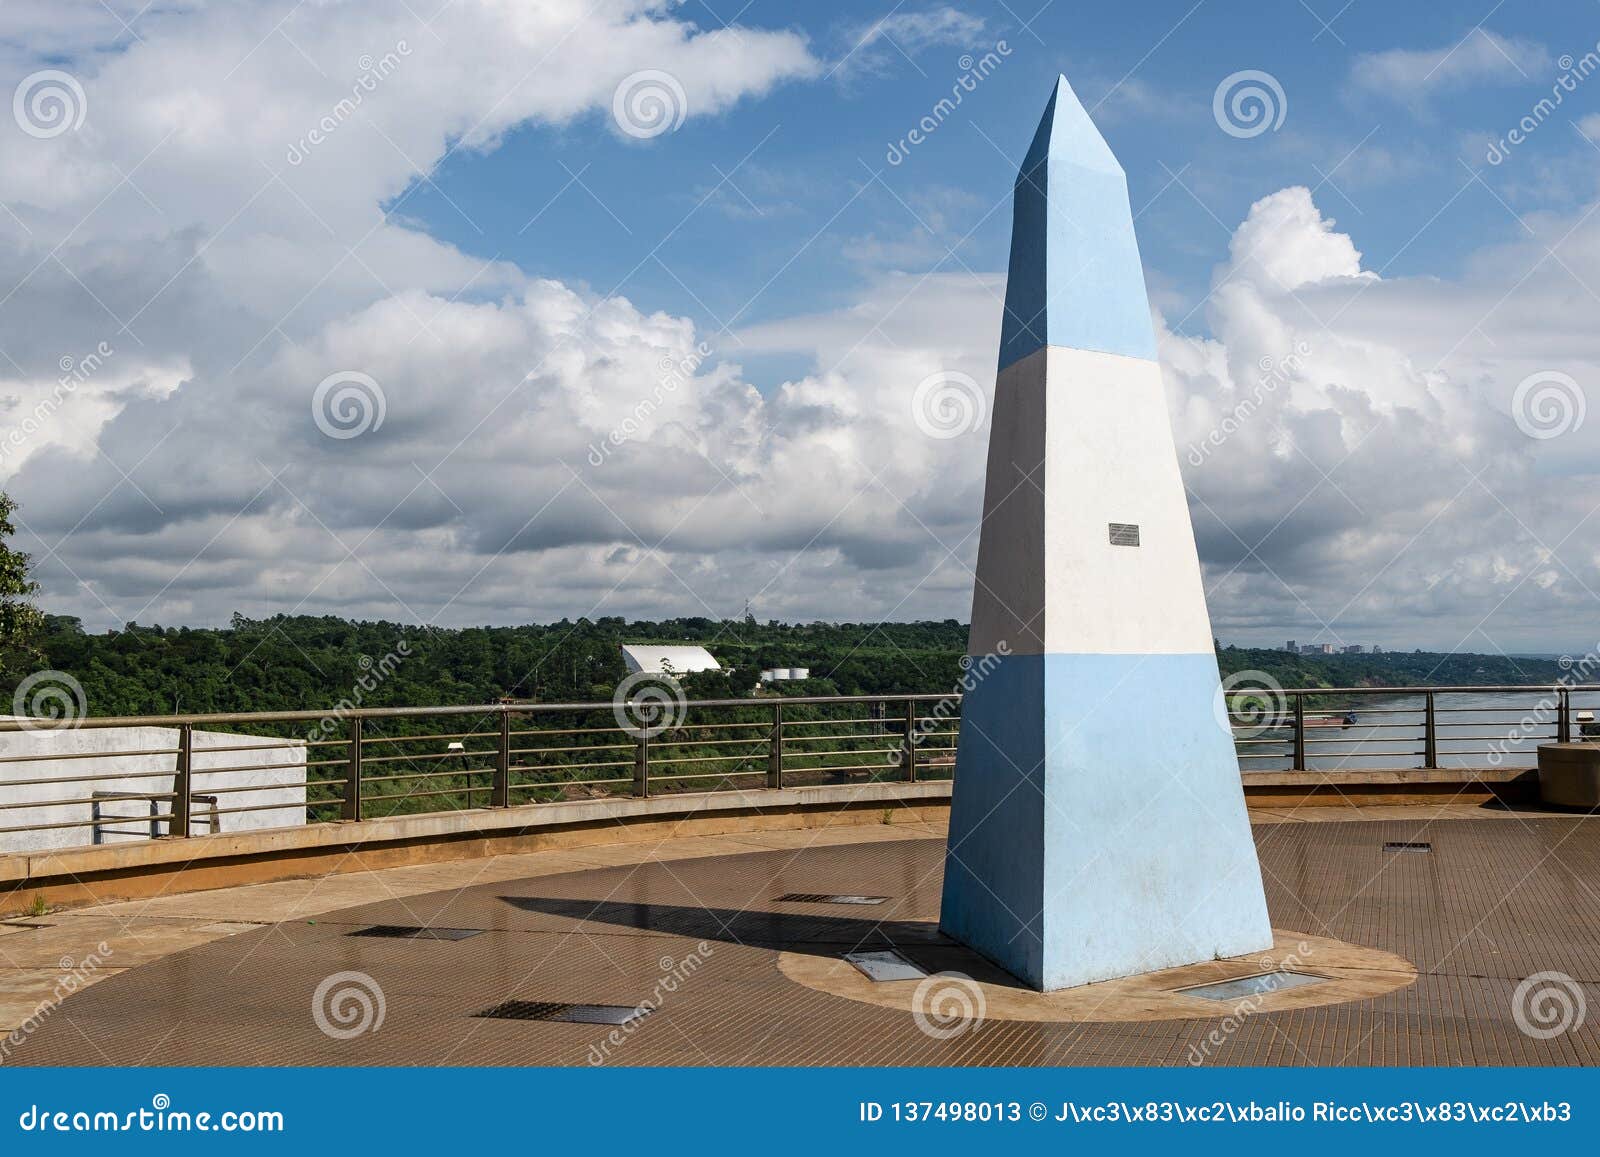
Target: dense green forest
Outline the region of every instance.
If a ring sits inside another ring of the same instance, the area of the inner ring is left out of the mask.
[[[308,711],[326,713],[316,720],[229,723],[227,730],[303,742],[311,819],[332,819],[346,813],[349,768],[358,749],[362,768],[357,813],[363,817],[480,807],[490,802],[501,725],[508,726],[509,800],[514,803],[580,799],[636,791],[639,761],[647,761],[652,793],[766,784],[774,737],[780,739],[784,783],[794,785],[903,777],[908,749],[924,779],[951,775],[955,737],[954,702],[921,702],[914,740],[908,740],[904,704],[877,702],[822,705],[783,702],[781,729],[771,704],[679,712],[645,741],[630,726],[655,727],[651,719],[614,710],[611,696],[625,674],[618,644],[686,642],[705,645],[728,670],[684,677],[688,699],[744,698],[754,693],[761,668],[809,667],[812,679],[767,685],[764,696],[943,694],[961,686],[967,628],[955,621],[882,624],[789,624],[690,618],[653,622],[606,618],[514,627],[441,629],[323,617],[235,618],[227,630],[134,625],[100,634],[87,634],[76,619],[47,615],[29,653],[37,668],[7,667],[8,691],[41,672],[82,685],[75,711],[101,716]],[[1554,682],[1566,673],[1555,661],[1429,654],[1311,656],[1227,647],[1218,650],[1222,673],[1261,672],[1284,687],[1374,686]],[[487,706],[503,699],[553,704],[597,702],[598,708],[518,714],[507,724],[495,710],[439,717],[405,715],[365,719],[357,746],[351,707]]]
[[[539,625],[450,629],[305,616],[250,620],[236,615],[229,629],[168,628],[129,624],[122,630],[90,635],[71,617],[47,616],[38,643],[38,666],[68,673],[82,685],[89,714],[122,715],[326,709],[339,705],[457,705],[495,702],[504,697],[548,702],[607,701],[624,673],[620,642],[684,642],[705,645],[731,673],[685,679],[689,693],[700,698],[749,694],[762,668],[809,666],[813,679],[779,686],[788,694],[942,693],[958,684],[968,628],[956,621],[869,624],[805,624],[688,618],[652,622],[605,618]],[[1555,660],[1422,652],[1311,656],[1229,646],[1218,651],[1222,672],[1261,670],[1286,687],[1500,684],[1551,684],[1567,673]],[[8,694],[28,671],[18,668],[6,672]]]

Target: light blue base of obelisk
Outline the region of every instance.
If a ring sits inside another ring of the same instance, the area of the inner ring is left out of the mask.
[[[964,697],[940,920],[941,928],[1036,989],[1049,990],[1260,950],[1273,942],[1231,735],[1218,719],[1219,676],[1214,654],[1094,654],[989,656],[986,673]]]

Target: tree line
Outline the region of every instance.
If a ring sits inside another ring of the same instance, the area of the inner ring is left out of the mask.
[[[226,629],[127,624],[121,629],[91,634],[72,616],[41,615],[26,648],[11,647],[3,689],[10,692],[34,669],[49,669],[71,675],[83,688],[88,713],[104,716],[333,709],[338,706],[469,705],[509,699],[551,702],[607,701],[626,673],[619,646],[631,642],[705,645],[726,670],[681,679],[691,697],[743,697],[755,689],[761,669],[807,666],[811,679],[767,685],[766,692],[815,695],[940,694],[959,686],[968,627],[955,620],[896,623],[788,623],[694,617],[651,621],[608,617],[502,627],[433,628],[387,621],[356,621],[330,616],[234,617]],[[1221,674],[1258,670],[1286,687],[1506,684],[1552,684],[1567,673],[1556,660],[1415,652],[1369,655],[1295,655],[1284,651],[1226,647],[1217,650]]]

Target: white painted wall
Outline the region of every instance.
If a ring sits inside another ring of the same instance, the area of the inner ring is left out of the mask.
[[[97,792],[124,792],[145,795],[172,792],[176,758],[174,754],[130,755],[119,752],[176,750],[179,732],[176,727],[50,728],[0,733],[0,828],[30,825],[71,824],[43,831],[0,833],[0,854],[43,851],[90,845],[96,841],[93,803],[51,803],[47,801],[88,800]],[[192,795],[205,797],[218,788],[253,787],[217,796],[218,809],[272,805],[261,810],[211,817],[209,804],[194,802],[190,832],[200,834],[302,825],[306,817],[306,747],[303,741],[198,730],[192,734]],[[101,843],[121,844],[150,838],[149,804],[143,799],[102,801]],[[271,745],[245,751],[214,751],[218,746]],[[157,800],[157,813],[170,814],[170,800]],[[167,833],[167,822],[158,821],[158,834]],[[18,807],[25,803],[41,803],[47,806]],[[22,784],[22,780],[46,780],[36,784]],[[242,768],[234,771],[209,770],[226,767]],[[112,816],[130,817],[119,822],[108,819]],[[153,772],[153,778],[131,778]],[[63,781],[93,776],[80,782]]]

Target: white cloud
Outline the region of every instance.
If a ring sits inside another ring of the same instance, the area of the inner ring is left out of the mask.
[[[610,604],[632,614],[692,609],[761,591],[772,613],[812,613],[819,572],[860,593],[869,570],[926,554],[933,540],[890,496],[922,484],[935,444],[884,471],[875,454],[906,419],[891,391],[874,398],[836,372],[789,384],[765,400],[728,364],[699,369],[691,384],[662,392],[663,366],[690,362],[699,337],[688,322],[469,258],[381,209],[454,147],[488,147],[519,122],[606,118],[619,79],[649,68],[679,79],[691,121],[819,67],[791,32],[692,29],[661,3],[521,4],[459,0],[431,30],[388,6],[266,4],[143,18],[139,41],[75,64],[89,107],[82,131],[45,140],[5,133],[0,195],[17,217],[0,220],[0,293],[12,286],[0,333],[7,360],[1,400],[16,421],[50,401],[50,417],[0,461],[0,476],[21,500],[50,605],[104,626],[135,618],[223,620],[229,612],[318,607],[448,621],[550,617]],[[313,389],[337,370],[370,374],[384,392],[385,422],[357,439],[326,438],[312,418]],[[61,392],[59,359],[107,340],[113,350],[93,375]],[[943,363],[925,351],[899,359],[923,376]],[[822,502],[850,487],[862,492],[821,518]],[[803,481],[817,471],[831,490],[819,498]]]
[[[882,71],[896,61],[907,61],[934,47],[975,48],[985,28],[985,20],[949,5],[924,10],[896,10],[868,24],[856,28],[849,36],[849,49],[834,68],[834,74],[843,79],[861,73]]]
[[[686,321],[539,281],[501,302],[456,302],[415,291],[327,322],[315,337],[228,381],[130,401],[100,439],[108,460],[55,452],[23,469],[25,514],[49,540],[82,520],[47,570],[57,593],[77,574],[94,584],[70,600],[97,622],[311,608],[459,623],[593,613],[734,613],[752,597],[760,614],[790,617],[964,616],[981,494],[984,432],[942,441],[919,434],[909,407],[916,382],[947,369],[990,383],[1003,278],[894,275],[872,283],[852,308],[758,326],[681,384],[662,388],[662,367],[686,363],[704,337]],[[1319,215],[1304,188],[1263,198],[1240,228],[1209,300],[1210,339],[1162,336],[1162,354],[1218,631],[1226,638],[1326,631],[1348,640],[1529,646],[1549,624],[1578,621],[1600,581],[1600,561],[1581,530],[1595,445],[1592,426],[1547,443],[1525,437],[1504,413],[1512,386],[1536,364],[1595,382],[1600,348],[1559,305],[1558,265],[1533,273],[1530,300],[1499,317],[1489,309],[1535,257],[1535,249],[1484,255],[1498,282],[1386,281],[1362,270],[1352,242]],[[321,436],[309,414],[311,388],[330,366],[361,367],[381,383],[388,405],[383,427],[347,442]],[[733,353],[805,355],[816,369],[762,397],[731,362]],[[1510,340],[1528,313],[1552,309],[1536,342]],[[1280,385],[1261,391],[1262,367],[1294,355]],[[1250,398],[1256,402],[1218,446],[1208,440]],[[1545,473],[1568,455],[1564,486]]]
[[[1360,256],[1349,236],[1334,231],[1335,222],[1323,218],[1304,189],[1258,200],[1244,223],[1235,231],[1229,246],[1232,280],[1263,284],[1284,292],[1326,280],[1361,276]]]
[[[1359,54],[1352,65],[1350,80],[1355,88],[1411,104],[1431,92],[1484,84],[1515,84],[1538,78],[1550,69],[1551,55],[1543,45],[1525,39],[1501,36],[1479,26],[1452,44],[1432,49],[1395,49]]]
[[[1593,390],[1600,381],[1600,341],[1584,328],[1572,298],[1583,289],[1536,242],[1488,252],[1464,280],[1382,279],[1360,268],[1353,245],[1318,214],[1306,189],[1287,189],[1257,203],[1233,239],[1234,260],[1220,269],[1207,307],[1212,339],[1164,336],[1162,350],[1218,629],[1225,635],[1293,626],[1296,637],[1325,629],[1346,641],[1421,642],[1486,648],[1580,643],[1558,633],[1592,613],[1600,562],[1585,532],[1597,431],[1589,425],[1547,442],[1528,437],[1507,415],[1515,385],[1532,372],[1557,369]],[[1569,264],[1597,241],[1591,225],[1563,238],[1550,221],[1547,243]]]
[[[88,107],[81,130],[40,140],[12,130],[0,138],[0,286],[7,322],[0,330],[0,373],[20,395],[55,381],[57,360],[109,337],[127,374],[145,357],[163,369],[184,360],[205,376],[201,390],[270,355],[278,341],[308,339],[333,318],[399,291],[487,295],[520,289],[527,281],[514,265],[473,259],[407,225],[404,200],[452,150],[490,147],[507,128],[531,120],[562,124],[580,117],[608,118],[618,81],[636,70],[657,69],[680,78],[690,122],[818,68],[796,33],[733,28],[703,31],[676,20],[659,0],[544,1],[458,0],[428,26],[401,5],[301,4],[272,0],[189,11],[162,8],[136,22],[140,39],[72,62]]]
[[[737,613],[749,597],[762,617],[966,616],[987,429],[943,441],[918,432],[910,399],[925,376],[952,370],[992,384],[1002,276],[876,274],[849,307],[755,326],[727,339],[697,332],[689,321],[469,257],[380,210],[459,140],[485,149],[520,121],[604,117],[620,76],[655,67],[682,78],[692,118],[818,68],[799,39],[784,32],[697,32],[660,5],[616,2],[581,20],[578,5],[456,1],[433,35],[386,8],[307,4],[274,33],[287,4],[145,16],[139,42],[82,68],[91,112],[81,133],[43,141],[0,134],[0,184],[19,222],[0,214],[0,397],[13,424],[49,396],[63,357],[116,347],[19,452],[0,459],[30,529],[49,605],[103,627],[126,621],[204,621],[298,609],[465,624],[595,614]],[[1263,197],[1236,231],[1205,308],[1210,338],[1161,337],[1180,448],[1203,442],[1254,389],[1262,361],[1307,349],[1231,436],[1186,467],[1217,628],[1224,638],[1330,630],[1356,641],[1491,643],[1561,646],[1556,625],[1585,621],[1600,565],[1587,524],[1600,417],[1561,439],[1529,439],[1505,415],[1518,381],[1548,369],[1600,390],[1600,342],[1582,272],[1600,266],[1600,225],[1588,217],[1529,216],[1529,239],[1484,249],[1456,281],[1379,278],[1303,188]],[[384,424],[348,441],[320,433],[310,408],[317,383],[343,369],[369,373],[385,394]],[[412,51],[300,166],[283,151],[350,91],[353,65],[406,39]],[[812,368],[760,392],[737,360],[769,356]],[[521,76],[559,41],[559,82]]]

